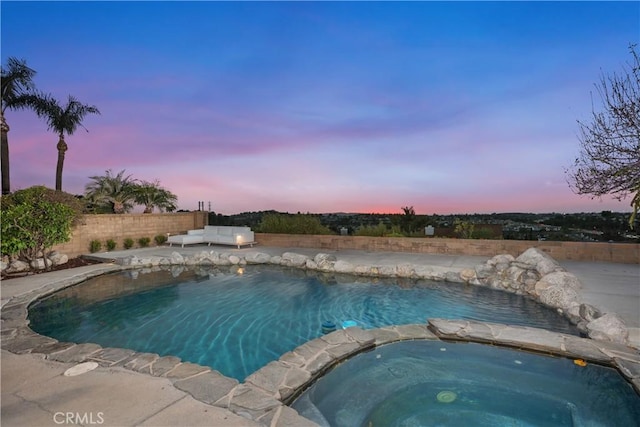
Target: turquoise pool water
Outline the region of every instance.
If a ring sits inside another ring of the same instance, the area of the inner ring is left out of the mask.
[[[183,360],[211,367],[225,375],[241,380],[258,369],[305,342],[322,335],[322,322],[331,321],[339,325],[349,319],[364,328],[375,328],[395,324],[423,323],[429,318],[468,319],[538,327],[565,333],[577,334],[577,330],[564,318],[552,310],[526,298],[481,287],[429,281],[372,280],[353,277],[331,277],[268,266],[250,266],[238,273],[209,270],[188,271],[175,278],[168,272],[140,274],[134,279],[131,271],[97,277],[57,293],[34,304],[29,311],[30,327],[37,332],[60,340],[79,343],[90,342],[104,346],[126,348],[138,351],[178,356]]]
[[[577,366],[572,360],[545,356],[480,344],[431,341],[411,341],[390,344],[353,357],[326,374],[300,396],[291,406],[304,416],[323,426],[341,427],[406,426],[493,427],[497,426],[542,427],[562,427],[637,426],[640,419],[640,397],[615,369],[589,364],[585,367]]]

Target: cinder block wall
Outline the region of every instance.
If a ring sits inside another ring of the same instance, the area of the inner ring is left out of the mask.
[[[106,240],[113,239],[117,244],[116,250],[123,250],[123,239],[130,238],[134,240],[134,247],[138,246],[137,239],[147,237],[151,240],[150,246],[155,245],[154,236],[161,234],[179,234],[184,233],[188,230],[202,228],[207,224],[208,212],[197,211],[197,212],[147,214],[115,214],[85,215],[80,224],[75,227],[72,233],[72,237],[69,242],[55,246],[53,249],[65,254],[72,258],[84,254],[88,254],[91,240],[99,240],[102,244],[102,248],[106,251]]]
[[[499,254],[510,254],[516,257],[529,248],[536,247],[558,260],[595,261],[622,263],[640,264],[640,244],[616,243],[536,241],[424,238],[412,238],[318,235],[305,235],[271,234],[255,233],[257,243],[266,246],[312,248],[331,250],[350,250],[404,252],[439,254],[493,256]]]

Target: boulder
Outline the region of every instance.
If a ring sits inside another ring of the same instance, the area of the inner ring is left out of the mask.
[[[209,259],[210,259],[212,264],[219,266],[228,266],[233,264],[230,258],[230,254],[228,253],[222,253],[218,254],[218,253],[212,251],[209,255]]]
[[[175,265],[181,265],[185,263],[185,260],[183,256],[179,253],[175,251],[171,253],[170,260],[170,264]]]
[[[43,258],[38,258],[34,260],[30,264],[33,269],[40,270],[42,270],[46,268],[51,266],[53,264],[51,260]]]
[[[485,265],[493,271],[502,272],[506,270],[511,266],[515,259],[512,255],[508,254],[501,254],[495,256],[487,261]]]
[[[470,283],[476,280],[476,270],[472,269],[463,269],[460,273],[460,279],[466,283]]]
[[[449,271],[445,273],[445,281],[453,283],[463,283],[463,281],[460,277],[460,273],[453,271]]]
[[[13,260],[9,265],[8,269],[7,267],[7,272],[21,272],[29,270],[29,264],[23,261],[19,260]]]
[[[488,262],[484,264],[482,264],[476,265],[474,268],[476,277],[480,280],[486,279],[495,274],[495,268]]]
[[[323,253],[319,253],[315,255],[314,260],[317,264],[320,264],[324,262],[333,262],[337,261],[337,259],[335,255]]]
[[[585,319],[588,323],[602,316],[602,312],[595,307],[589,304],[581,304],[579,307],[579,316],[583,319]]]
[[[265,264],[270,262],[271,256],[265,253],[257,252],[253,253],[249,253],[245,255],[245,259],[248,264]]]
[[[355,272],[355,267],[354,265],[350,263],[345,261],[340,260],[335,262],[334,267],[334,271],[337,273],[346,273],[350,274]]]
[[[135,255],[131,255],[123,258],[118,258],[116,262],[121,265],[126,266],[133,266],[138,265],[138,259]]]
[[[307,261],[309,258],[308,256],[296,253],[290,252],[286,252],[282,254],[281,260],[281,264],[286,266],[297,267],[301,267],[305,266]]]
[[[623,320],[618,315],[610,313],[608,313],[590,322],[586,326],[589,337],[596,340],[607,341],[626,345],[628,340],[628,330]]]
[[[507,264],[507,265],[514,261],[515,259],[512,255],[508,254],[500,254],[493,257],[489,260],[488,259],[487,264],[491,266],[495,266],[499,264]]]
[[[53,251],[48,257],[54,266],[62,265],[67,263],[69,259],[67,255],[66,254],[62,254],[56,251]]]
[[[315,256],[313,260],[319,270],[326,271],[333,271],[335,263],[337,259],[336,259],[335,255],[328,254],[324,253],[320,253]]]
[[[558,271],[546,275],[541,278],[535,285],[535,290],[536,294],[540,294],[543,290],[549,287],[554,286],[570,287],[576,290],[581,289],[582,285],[578,278],[574,274],[563,271]]]
[[[577,291],[572,286],[553,285],[544,289],[538,294],[540,302],[549,306],[565,310],[578,302],[579,298]]]
[[[409,264],[401,264],[396,266],[396,276],[399,277],[404,278],[408,278],[415,277],[416,275],[415,270],[413,265]]]
[[[282,257],[278,255],[271,257],[269,263],[275,265],[281,265],[282,263]]]
[[[516,261],[530,265],[536,268],[542,277],[543,276],[552,272],[562,270],[559,264],[550,256],[544,252],[536,248],[529,248],[519,256],[516,259]]]

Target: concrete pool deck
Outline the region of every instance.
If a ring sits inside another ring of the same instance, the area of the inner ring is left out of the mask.
[[[0,415],[3,426],[60,425],[70,424],[168,426],[176,425],[253,426],[257,424],[227,410],[207,404],[174,387],[168,378],[156,377],[117,367],[101,367],[77,376],[63,376],[65,371],[77,363],[62,363],[48,360],[41,354],[13,354],[2,346],[1,382],[2,398]],[[572,262],[559,263],[583,282],[582,297],[589,303],[620,315],[628,326],[632,341],[637,340],[640,329],[640,265]],[[261,247],[240,249],[201,246],[183,247],[162,247],[114,252],[100,255],[108,259],[130,256],[168,256],[175,251],[185,255],[207,250],[223,250],[230,253],[244,254],[258,252],[276,255],[289,251],[309,255],[321,252],[336,254],[340,259],[355,263],[366,260],[381,265],[408,263],[427,264],[457,271],[485,262],[488,257],[413,254],[405,253],[346,251],[337,252],[315,249]],[[65,270],[5,281],[1,288],[1,302],[3,307],[11,298],[39,290],[52,282],[65,281],[74,276],[81,277],[106,269],[106,265],[94,265],[71,270]]]

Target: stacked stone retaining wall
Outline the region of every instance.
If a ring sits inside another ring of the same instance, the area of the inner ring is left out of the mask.
[[[432,238],[367,237],[363,236],[309,235],[274,234],[256,233],[256,241],[261,245],[265,246],[295,248],[313,248],[325,250],[348,250],[406,252],[433,254],[493,256],[501,254],[509,254],[516,257],[532,246],[559,260],[595,261],[621,263],[640,264],[640,244],[622,243],[535,241]]]

